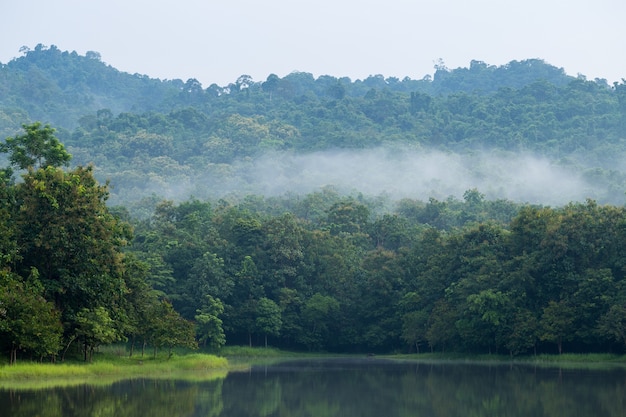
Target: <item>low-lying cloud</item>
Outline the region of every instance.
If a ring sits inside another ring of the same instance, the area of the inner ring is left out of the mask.
[[[556,165],[547,159],[527,154],[496,153],[478,152],[463,155],[443,152],[377,148],[378,149],[329,151],[306,154],[271,153],[253,161],[237,164],[234,172],[244,173],[251,191],[265,195],[279,195],[286,192],[309,193],[329,184],[344,192],[360,192],[367,195],[388,195],[391,199],[407,198],[426,200],[431,197],[442,199],[452,196],[460,199],[466,190],[476,188],[489,199],[507,199],[515,201],[551,205],[562,205],[572,201],[583,201],[588,198],[596,199],[606,194],[606,190],[599,189],[584,179],[580,170]]]
[[[582,167],[571,165],[560,165],[546,158],[527,153],[515,154],[508,152],[475,152],[464,154],[448,153],[440,151],[382,147],[373,149],[324,151],[305,154],[285,152],[271,152],[257,158],[239,161],[230,165],[220,164],[203,167],[202,172],[196,167],[178,166],[171,175],[145,174],[144,183],[151,184],[143,190],[135,186],[129,194],[136,198],[152,194],[179,201],[194,196],[198,198],[220,198],[230,195],[242,196],[251,194],[269,196],[279,196],[287,193],[306,194],[331,186],[343,193],[362,193],[369,196],[385,195],[392,199],[408,198],[425,201],[432,197],[442,200],[451,197],[461,199],[465,191],[476,188],[489,199],[505,199],[517,202],[558,206],[591,198],[603,203],[624,204],[624,193],[619,183],[617,187],[601,176],[586,176]]]

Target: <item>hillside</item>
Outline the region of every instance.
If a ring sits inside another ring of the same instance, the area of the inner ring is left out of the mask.
[[[473,60],[467,68],[449,69],[439,64],[434,75],[419,80],[390,78],[375,74],[363,80],[293,73],[281,78],[274,75],[259,81],[243,75],[227,86],[202,86],[197,80],[161,80],[120,72],[102,62],[97,51],[83,56],[40,45],[0,67],[0,131],[5,137],[17,133],[22,123],[39,120],[58,128],[58,136],[74,156],[74,164],[95,163],[98,178],[112,181],[112,204],[129,204],[154,193],[167,198],[184,199],[192,194],[201,197],[312,191],[329,184],[348,191],[416,198],[459,196],[467,189],[479,188],[490,198],[508,198],[516,200],[557,204],[590,198],[622,205],[626,183],[622,166],[626,120],[626,85],[609,85],[604,81],[569,77],[562,70],[537,59],[514,61],[500,67]]]

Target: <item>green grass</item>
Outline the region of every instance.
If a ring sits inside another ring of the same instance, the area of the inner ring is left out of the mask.
[[[266,348],[262,347],[234,346],[225,346],[219,351],[220,355],[227,357],[260,358],[294,356],[302,356],[302,355],[270,347]]]
[[[403,360],[437,362],[444,362],[485,363],[491,362],[506,363],[529,364],[544,367],[553,367],[578,369],[606,369],[618,367],[626,367],[626,355],[619,355],[604,353],[582,354],[562,354],[560,355],[548,354],[521,356],[512,357],[508,355],[472,355],[453,353],[424,353],[420,354],[397,354],[382,357]]]
[[[174,354],[171,357],[165,353],[154,358],[150,356],[137,356],[129,357],[107,348],[95,355],[91,363],[72,361],[56,364],[21,361],[14,365],[3,364],[0,368],[0,388],[27,388],[31,389],[58,386],[64,386],[88,383],[93,384],[106,385],[123,379],[144,378],[163,378],[193,380],[207,380],[226,377],[229,365],[227,358],[202,353]]]

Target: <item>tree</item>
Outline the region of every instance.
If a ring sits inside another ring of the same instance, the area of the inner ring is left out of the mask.
[[[281,287],[294,288],[300,290],[301,283],[297,282],[299,268],[302,264],[303,254],[302,242],[303,236],[303,230],[296,218],[292,215],[284,215],[274,218],[264,224],[264,242],[265,256],[267,264],[265,267],[269,274],[265,281],[264,285],[266,293],[276,299]]]
[[[6,139],[4,144],[0,144],[0,152],[9,153],[9,161],[20,169],[30,169],[45,168],[49,166],[57,167],[69,164],[71,156],[65,149],[63,145],[54,135],[55,130],[48,125],[42,127],[39,121],[29,125],[25,124],[21,126],[27,133]]]
[[[6,271],[0,271],[0,340],[7,343],[10,351],[10,363],[15,364],[17,360],[17,350],[23,350],[36,355],[41,359],[46,355],[54,357],[60,348],[63,329],[60,319],[59,311],[55,309],[54,304],[45,300],[43,296],[43,288],[37,278],[37,272],[34,268],[26,281]]]
[[[402,329],[401,338],[410,345],[414,346],[417,353],[420,353],[420,344],[426,340],[427,329],[429,316],[427,312],[423,310],[418,310],[405,313],[402,317]]]
[[[621,343],[626,347],[626,303],[616,304],[611,306],[607,313],[602,316],[599,321],[599,331],[602,335],[607,336]]]
[[[193,323],[184,319],[174,309],[171,303],[164,300],[153,305],[149,314],[150,319],[148,325],[148,338],[154,349],[154,356],[156,359],[158,349],[164,347],[168,347],[168,354],[171,358],[173,348],[178,346],[194,349],[198,347],[195,338],[195,327]]]
[[[354,289],[358,297],[353,304],[355,309],[351,314],[356,315],[355,319],[360,330],[359,338],[362,344],[370,348],[383,349],[392,347],[399,341],[401,325],[399,316],[396,312],[397,306],[401,298],[401,281],[402,273],[395,252],[378,249],[368,253],[362,260],[362,274]]]
[[[219,298],[215,298],[210,295],[205,295],[205,302],[201,309],[198,309],[195,317],[196,323],[196,330],[199,337],[199,341],[205,346],[209,345],[213,349],[220,349],[226,342],[226,340],[223,328],[223,323],[220,317],[224,311],[224,307]]]
[[[269,93],[269,98],[271,102],[273,94],[278,88],[280,82],[280,78],[276,75],[274,74],[270,74],[267,78],[265,82],[262,83],[262,87],[263,91]]]
[[[260,333],[264,335],[265,347],[268,347],[268,335],[275,336],[279,336],[282,323],[281,314],[279,306],[273,301],[263,296],[257,303],[257,316],[255,322],[256,330]]]
[[[519,309],[514,315],[509,334],[507,336],[505,343],[505,347],[508,349],[511,356],[526,352],[529,348],[535,348],[537,343],[539,328],[538,321],[535,315],[532,311],[524,309]]]
[[[108,312],[104,307],[100,306],[92,309],[84,308],[79,311],[76,317],[76,334],[78,338],[83,344],[85,362],[92,360],[94,349],[103,344],[109,344],[121,339],[122,336],[116,327]]]
[[[21,257],[14,267],[17,273],[25,275],[33,268],[37,269],[44,291],[44,297],[53,302],[58,310],[62,312],[66,338],[74,335],[77,314],[84,308],[94,309],[98,307],[105,307],[111,316],[121,308],[127,290],[123,278],[123,255],[120,250],[131,238],[130,227],[111,214],[106,205],[107,187],[99,185],[93,176],[93,167],[78,167],[69,173],[51,165],[23,175],[23,182],[16,185],[14,215],[17,232],[16,238]]]
[[[142,351],[142,357],[144,352],[147,337],[148,325],[150,321],[149,315],[151,311],[151,306],[155,305],[158,301],[159,292],[149,285],[147,278],[151,267],[145,262],[140,261],[132,254],[127,254],[124,260],[124,280],[127,290],[127,294],[124,298],[123,313],[125,319],[123,323],[118,323],[118,327],[124,326],[123,334],[130,339],[130,347],[129,356],[132,356],[134,352],[135,342],[137,338],[143,338]]]
[[[504,337],[502,330],[506,328],[510,319],[510,313],[509,309],[511,301],[508,295],[491,289],[487,289],[475,294],[469,295],[467,299],[467,311],[465,312],[464,319],[460,320],[458,325],[465,321],[466,325],[465,331],[462,337],[473,340],[479,344],[486,344],[491,352],[492,342],[497,350]]]
[[[411,346],[415,346],[417,353],[420,353],[419,344],[426,340],[426,335],[428,328],[428,322],[429,316],[427,311],[419,308],[421,301],[420,296],[415,292],[407,292],[401,299],[398,304],[398,308],[402,319],[402,329],[401,338]]]
[[[332,235],[336,235],[342,233],[350,233],[355,234],[362,233],[368,221],[370,215],[369,210],[365,205],[351,199],[338,202],[332,205],[328,212],[326,220],[330,229]]]
[[[304,343],[310,350],[322,348],[329,345],[328,339],[331,335],[339,312],[339,302],[332,297],[316,293],[305,303],[301,313],[304,329],[300,338],[302,343]]]
[[[430,325],[426,333],[426,337],[430,346],[432,351],[435,346],[441,346],[442,352],[445,351],[446,345],[453,341],[453,340],[456,335],[455,327],[456,315],[451,305],[446,300],[442,299],[436,303],[430,315],[429,321]]]
[[[574,312],[573,308],[564,300],[557,302],[552,300],[543,310],[543,314],[540,321],[541,332],[540,339],[545,341],[557,343],[558,353],[562,354],[562,342],[571,340],[573,336]]]
[[[188,314],[190,310],[196,312],[207,302],[207,295],[219,300],[226,299],[231,295],[234,284],[233,279],[224,272],[224,259],[217,257],[214,253],[207,252],[195,261],[184,286],[181,306],[179,309],[185,318],[192,318],[194,314]]]
[[[12,173],[9,167],[5,170],[0,170],[0,269],[6,268],[19,258],[19,250],[16,238],[17,230],[13,213],[15,206],[15,188],[12,179]]]

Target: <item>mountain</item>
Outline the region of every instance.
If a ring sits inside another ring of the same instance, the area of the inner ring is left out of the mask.
[[[43,120],[59,128],[72,129],[77,128],[80,117],[106,108],[116,115],[123,112],[142,113],[151,111],[166,112],[178,107],[188,105],[187,96],[191,94],[219,95],[258,84],[265,84],[269,90],[272,78],[264,82],[255,82],[244,75],[229,85],[220,87],[214,84],[205,89],[193,78],[184,83],[181,79],[169,80],[159,80],[144,75],[121,72],[102,62],[99,52],[89,51],[83,57],[75,52],[62,51],[53,45],[49,47],[39,44],[33,50],[26,49],[23,56],[0,66],[0,106],[3,112],[3,123],[0,127],[5,130],[17,122],[11,118],[11,111],[18,112],[18,118],[26,117],[31,120]],[[502,67],[491,66],[479,61],[471,61],[469,68],[461,68],[451,71],[440,64],[432,81],[428,76],[421,80],[386,78],[381,75],[373,75],[364,80],[337,79],[331,76],[324,76],[314,79],[309,73],[293,73],[281,80],[276,78],[276,88],[283,94],[299,94],[312,93],[319,97],[343,95],[354,97],[362,96],[372,89],[385,89],[397,92],[420,92],[437,95],[464,92],[492,93],[503,87],[520,88],[540,79],[555,85],[564,85],[573,80],[564,71],[537,59],[519,62],[514,61]]]
[[[330,184],[346,190],[405,197],[458,196],[469,188],[480,188],[488,197],[557,204],[588,198],[622,204],[626,181],[622,167],[626,121],[626,85],[571,76],[539,59],[513,61],[500,67],[473,60],[467,68],[450,69],[438,64],[434,76],[416,80],[373,75],[361,80],[296,72],[281,78],[273,74],[259,82],[245,75],[226,86],[203,86],[196,80],[157,80],[144,75],[123,73],[102,62],[97,52],[89,52],[84,56],[39,44],[23,56],[0,66],[0,133],[7,137],[19,133],[21,124],[36,120],[51,124],[73,155],[75,164],[94,163],[100,180],[111,180],[113,204],[128,204],[153,195],[177,199],[234,195],[308,192]]]

